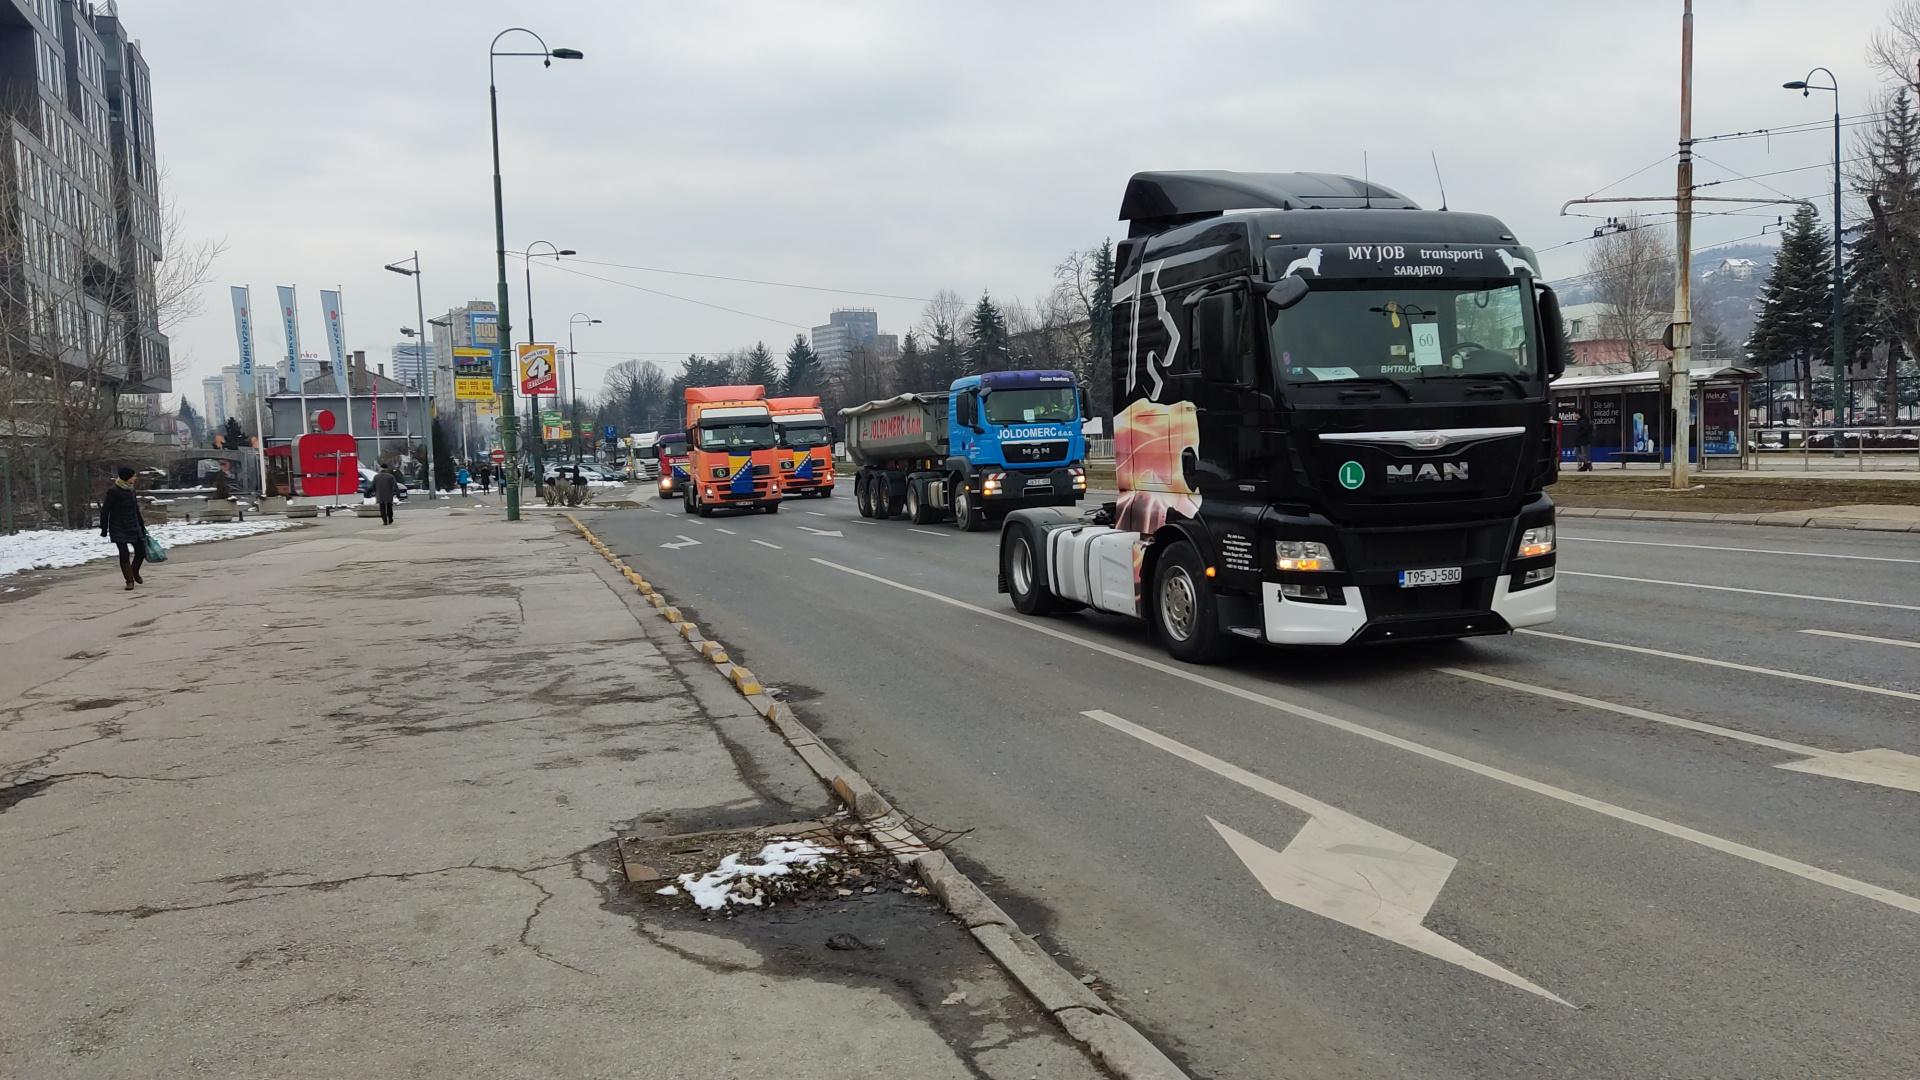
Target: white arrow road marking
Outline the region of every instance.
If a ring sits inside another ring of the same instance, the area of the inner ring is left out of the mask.
[[[1768,868],[1920,916],[1920,897],[1912,896],[1544,782],[1254,690],[1055,628],[1035,620],[997,611],[814,556],[812,562],[863,579],[1058,640],[1289,715],[1359,737],[1520,790]]]
[[[734,530],[732,530],[716,526],[714,531],[728,535],[737,535]]]
[[[1798,755],[1802,759],[1778,764],[1777,768],[1920,792],[1920,756],[1883,748],[1846,752],[1837,752],[1620,704],[1459,668],[1441,667],[1440,672],[1533,695],[1766,747]]]
[[[661,548],[674,549],[679,549],[694,546],[699,546],[701,542],[683,534],[676,534],[680,542],[676,543],[670,542],[661,544]]]
[[[783,550],[782,546],[758,539],[752,539],[752,542],[761,546],[777,550]]]
[[[1920,605],[1915,605],[1859,600],[1828,596],[1782,592],[1745,588],[1587,572],[1559,570],[1557,576],[1591,578],[1697,589],[1859,606],[1864,606],[1912,611],[1920,611]]]
[[[794,528],[819,536],[834,537],[844,537],[844,533],[839,530],[824,530],[808,526],[801,525]]]
[[[1885,645],[1920,649],[1920,641],[1911,641],[1818,629],[1803,629],[1798,632],[1805,634],[1851,640]]]
[[[1568,642],[1592,645],[1629,652],[1697,663],[1706,665],[1847,689],[1884,696],[1920,701],[1920,693],[1916,693],[1802,674],[1626,644],[1577,637],[1551,632],[1522,628],[1514,632]]]
[[[1565,1000],[1420,925],[1456,865],[1454,858],[1313,798],[1102,710],[1089,710],[1085,716],[1308,814],[1310,819],[1284,850],[1277,852],[1209,817],[1211,824],[1274,899],[1563,1004]]]
[[[1703,551],[1772,554],[1790,556],[1879,562],[1920,564],[1920,559],[1774,549],[1758,549],[1742,547],[1724,547],[1715,545],[1670,543],[1576,536],[1560,535],[1559,540],[1580,542],[1673,548]]]

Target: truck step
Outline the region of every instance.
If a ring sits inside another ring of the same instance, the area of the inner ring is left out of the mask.
[[[1243,637],[1255,640],[1262,640],[1264,635],[1258,627],[1247,627],[1237,626],[1228,628],[1230,633]]]

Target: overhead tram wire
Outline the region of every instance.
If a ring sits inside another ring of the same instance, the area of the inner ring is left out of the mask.
[[[1816,132],[1831,132],[1832,126],[1830,119],[1782,126],[1724,133],[1708,136],[1697,137],[1692,140],[1696,145],[1705,142],[1736,140]],[[1887,114],[1883,111],[1842,117],[1842,127],[1863,126],[1875,122]]]
[[[654,295],[764,321],[803,331],[810,330],[810,326],[794,323],[787,320],[704,301],[580,271],[557,264],[542,267],[543,271],[560,271],[593,280]]]
[[[567,260],[573,264],[594,266],[757,285],[837,294],[909,301],[924,303],[931,302],[929,298],[864,290],[848,289],[732,276],[607,262],[574,257]]]

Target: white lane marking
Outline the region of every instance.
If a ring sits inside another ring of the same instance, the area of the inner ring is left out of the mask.
[[[1583,638],[1551,632],[1522,628],[1517,633],[1575,643],[1592,645],[1634,653],[1691,662],[1728,669],[1853,690],[1871,694],[1920,701],[1920,694],[1762,667],[1627,644]]]
[[[1811,601],[1912,611],[1920,611],[1920,605],[1916,605],[1871,601],[1807,594],[1792,593],[1668,580],[1596,573],[1562,570],[1557,571],[1558,576],[1582,577],[1718,591]]]
[[[1920,649],[1920,641],[1912,641],[1818,629],[1803,629],[1798,632],[1805,634],[1851,640],[1885,645]]]
[[[734,530],[727,529],[722,527],[715,526],[715,531],[721,533],[728,535],[737,535]]]
[[[1884,557],[1834,553],[1736,547],[1723,547],[1705,544],[1686,544],[1561,535],[1558,539],[1589,543],[1615,544],[1723,552],[1773,554],[1806,557],[1910,564],[1920,564],[1920,558]]]
[[[1405,751],[1516,788],[1697,845],[1920,916],[1920,899],[1672,822],[1548,784],[1401,737],[1081,637],[1027,619],[992,610],[814,556],[815,563],[1038,633],[1282,712]]]
[[[701,542],[683,534],[676,534],[680,542],[661,543],[660,547],[670,549],[679,549],[694,546],[699,546]]]
[[[803,525],[799,525],[794,527],[800,530],[819,536],[844,538],[844,533],[839,530],[825,530]]]
[[[829,516],[821,512],[811,511],[805,511],[805,513],[810,516],[823,517]]]
[[[1564,999],[1421,925],[1457,864],[1453,857],[1103,710],[1089,710],[1082,715],[1309,815],[1307,822],[1282,851],[1276,851],[1208,816],[1209,822],[1273,899],[1571,1007]]]
[[[1890,749],[1878,748],[1849,752],[1837,752],[1715,725],[1460,668],[1439,667],[1440,672],[1520,692],[1775,749],[1798,755],[1796,760],[1773,766],[1777,768],[1839,778],[1920,793],[1920,757]]]
[[[927,535],[931,535],[946,538],[950,537],[952,533],[915,528],[910,528],[906,531]]]
[[[783,550],[782,546],[758,539],[751,539],[753,543],[769,548],[777,550]]]

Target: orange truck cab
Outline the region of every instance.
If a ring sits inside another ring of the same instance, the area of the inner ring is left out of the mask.
[[[833,431],[827,421],[818,395],[771,398],[768,402],[778,437],[778,446],[781,453],[779,467],[786,497],[828,497],[832,495],[835,481],[832,455]]]
[[[782,498],[782,472],[777,465],[782,456],[763,385],[708,386],[685,389],[685,434],[687,441],[687,476],[682,499],[684,511],[709,517],[716,509],[731,508],[777,512]]]

